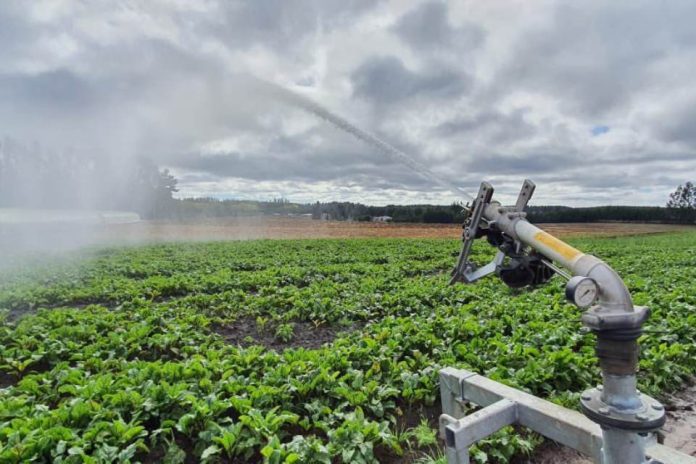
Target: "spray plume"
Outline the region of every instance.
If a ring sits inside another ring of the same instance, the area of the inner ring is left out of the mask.
[[[462,195],[473,201],[472,196],[458,186],[436,175],[426,167],[406,154],[374,135],[359,128],[343,118],[333,113],[321,105],[306,97],[274,83],[252,76],[253,81],[274,98],[304,110],[328,122],[338,128],[350,134],[365,143],[375,148],[393,160],[402,164],[421,176],[458,195]]]

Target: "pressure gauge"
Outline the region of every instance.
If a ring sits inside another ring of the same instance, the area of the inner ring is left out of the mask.
[[[579,276],[575,276],[569,280],[566,286],[566,298],[580,308],[586,308],[592,305],[598,297],[598,287],[595,281],[589,277]]]

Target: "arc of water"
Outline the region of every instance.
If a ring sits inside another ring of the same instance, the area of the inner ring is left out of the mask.
[[[470,200],[474,200],[472,196],[455,184],[442,178],[435,174],[422,164],[378,137],[356,126],[342,117],[337,115],[309,98],[278,85],[258,78],[254,78],[270,95],[280,100],[309,112],[357,138],[367,144],[375,148],[392,159],[406,166],[421,176],[458,195],[463,196]]]

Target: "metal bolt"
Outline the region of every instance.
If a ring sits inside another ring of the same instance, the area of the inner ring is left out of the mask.
[[[584,401],[590,401],[591,399],[591,395],[588,393],[584,393],[581,395],[581,399]]]
[[[599,413],[605,415],[609,415],[610,411],[609,412],[609,408],[605,407],[602,407],[598,409]]]
[[[652,406],[653,409],[657,411],[660,411],[664,409],[663,405],[662,405],[659,403],[653,403]]]
[[[644,413],[637,413],[635,416],[637,420],[642,421],[644,421],[648,419],[648,416]]]

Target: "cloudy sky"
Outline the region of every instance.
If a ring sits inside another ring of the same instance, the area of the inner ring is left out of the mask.
[[[180,180],[180,196],[268,199],[281,196],[293,201],[348,200],[369,203],[447,203],[460,198],[311,114],[274,99],[249,86],[239,76],[252,75],[283,86],[313,100],[400,149],[444,179],[474,193],[481,179],[491,181],[505,201],[510,199],[526,176],[537,182],[536,204],[663,204],[676,185],[696,178],[696,3],[692,1],[607,1],[603,2],[483,1],[254,0],[250,1],[5,1],[0,8],[0,134],[48,147],[72,148],[124,160],[145,155],[170,168]]]

